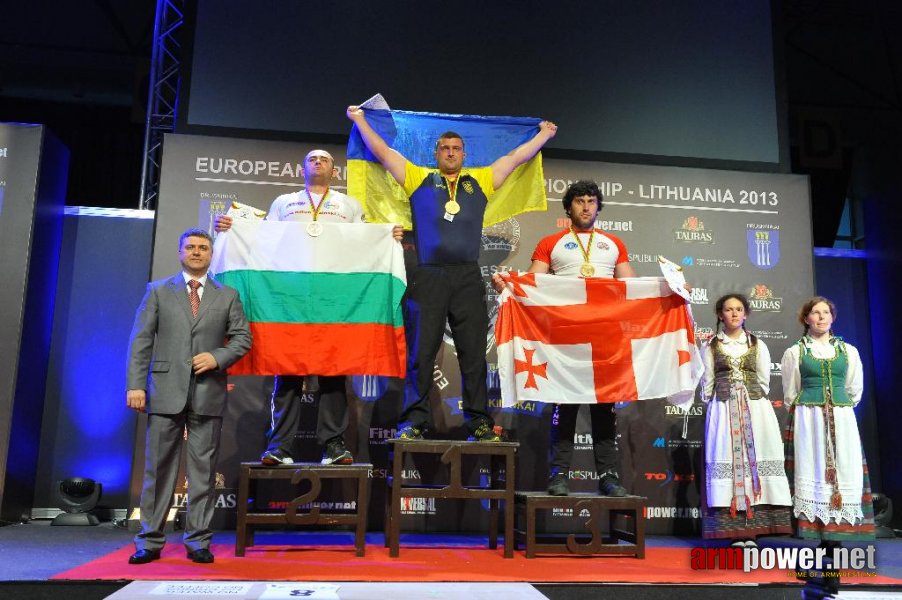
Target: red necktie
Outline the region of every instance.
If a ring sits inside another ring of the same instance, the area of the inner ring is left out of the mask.
[[[201,299],[200,298],[198,291],[202,284],[196,280],[191,280],[187,283],[190,288],[189,299],[194,318],[197,318]]]

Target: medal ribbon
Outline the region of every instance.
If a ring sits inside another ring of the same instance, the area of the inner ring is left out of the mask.
[[[593,228],[590,235],[588,243],[586,246],[584,246],[579,236],[575,230],[574,230],[571,225],[570,230],[571,232],[576,239],[579,245],[581,251],[584,258],[584,263],[590,263],[589,258],[593,247],[592,244],[594,239],[595,229]]]
[[[309,190],[305,188],[306,193],[312,210],[312,220],[317,222],[319,212],[324,203],[326,199],[327,194],[329,193],[329,189],[327,188],[322,197],[319,204],[315,205],[311,194]]]
[[[456,202],[456,198],[460,176],[459,172],[457,179],[453,180],[448,179],[442,174],[442,178],[446,185],[448,189],[449,195],[449,202]]]

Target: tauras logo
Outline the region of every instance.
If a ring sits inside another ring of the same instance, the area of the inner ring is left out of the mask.
[[[235,508],[237,505],[237,495],[233,492],[221,492],[216,494],[214,502],[214,508]],[[188,497],[187,493],[177,493],[179,492],[173,494],[173,506],[177,508],[185,508],[187,505]]]
[[[686,410],[670,404],[664,404],[665,411],[665,415],[672,416],[702,416],[704,413],[704,407],[700,404],[694,404]]]
[[[714,243],[714,236],[712,232],[706,230],[703,222],[696,216],[689,216],[684,221],[681,228],[674,230],[675,241],[686,242]]]
[[[764,284],[756,284],[749,295],[749,300],[750,308],[755,311],[774,312],[782,312],[783,297],[776,297],[773,291]]]

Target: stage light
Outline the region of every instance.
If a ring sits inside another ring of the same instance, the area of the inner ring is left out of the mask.
[[[880,493],[874,493],[872,496],[875,526],[875,534],[877,538],[892,538],[896,537],[895,533],[890,524],[893,517],[893,505],[891,499],[885,495]]]
[[[64,512],[56,516],[50,524],[63,526],[78,525],[98,525],[99,521],[97,517],[89,512],[97,505],[102,493],[102,484],[88,478],[72,477],[58,482],[56,493],[60,503],[60,507]]]

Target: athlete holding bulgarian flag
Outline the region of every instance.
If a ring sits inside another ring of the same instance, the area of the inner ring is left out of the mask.
[[[296,364],[287,374],[275,374],[273,393],[271,397],[271,424],[268,434],[268,445],[261,457],[261,462],[268,465],[291,464],[295,461],[290,453],[299,425],[304,376],[318,375],[320,395],[317,419],[317,439],[324,447],[322,464],[351,464],[354,458],[345,445],[343,436],[348,424],[346,382],[346,375],[319,371],[311,372]],[[266,219],[270,221],[293,221],[305,223],[306,236],[317,237],[322,234],[323,223],[364,223],[363,210],[357,199],[330,188],[331,181],[338,174],[333,157],[326,150],[314,149],[306,155],[304,162],[305,189],[280,196],[274,200]],[[218,232],[228,232],[234,223],[231,217],[223,215],[217,218],[215,227]],[[404,233],[399,224],[392,229],[394,240],[400,240]],[[258,331],[258,348],[267,347],[265,333]],[[315,340],[306,339],[305,344],[315,354],[318,350]],[[283,322],[293,320],[289,317],[282,317]],[[261,325],[253,322],[252,329]]]

